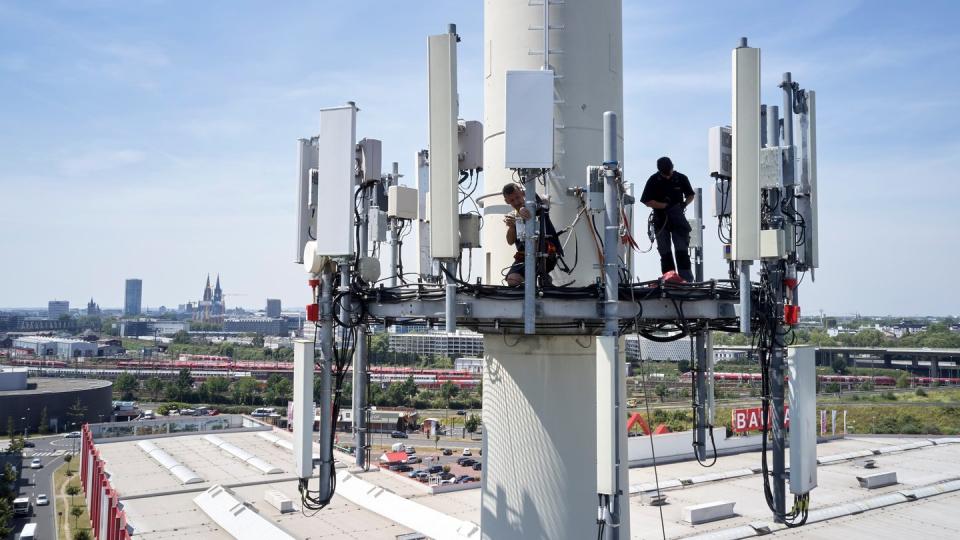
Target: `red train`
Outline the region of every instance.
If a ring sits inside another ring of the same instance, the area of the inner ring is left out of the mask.
[[[823,383],[856,384],[871,382],[876,386],[896,386],[896,378],[889,376],[838,375],[818,375],[818,380]],[[714,381],[736,382],[740,383],[751,382],[760,382],[762,377],[760,373],[742,373],[714,372]],[[954,378],[940,377],[936,378],[928,377],[911,377],[913,385],[931,385],[935,384],[950,385],[960,385],[960,378]],[[681,380],[690,380],[691,372],[681,374]]]

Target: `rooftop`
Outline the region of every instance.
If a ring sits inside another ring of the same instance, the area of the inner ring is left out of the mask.
[[[21,390],[0,391],[0,397],[7,397],[5,396],[45,393],[52,393],[50,394],[94,389],[111,386],[112,382],[104,380],[89,379],[52,378],[45,377],[41,378],[32,378],[28,379],[28,388]]]
[[[667,504],[660,507],[646,505],[640,493],[654,489],[653,467],[634,468],[629,471],[632,538],[661,538],[661,509],[666,538],[744,538],[758,535],[757,531],[769,526],[776,535],[810,538],[935,537],[960,537],[960,521],[950,517],[960,498],[960,439],[855,436],[819,444],[819,486],[812,492],[809,523],[798,529],[785,529],[773,523],[763,497],[758,451],[720,457],[713,468],[703,468],[694,461],[661,465],[656,469]],[[372,472],[355,475],[338,468],[338,493],[329,507],[315,514],[302,514],[290,451],[269,438],[290,440],[285,431],[217,433],[213,441],[202,434],[151,438],[150,442],[168,457],[153,458],[135,441],[101,442],[97,444],[137,538],[231,538],[193,500],[205,490],[220,483],[255,512],[296,538],[350,539],[354,538],[389,539],[417,530],[432,537],[447,537],[428,532],[430,524],[458,531],[462,539],[480,536],[469,525],[480,523],[481,489],[472,489],[431,495],[416,483],[390,472]],[[683,507],[723,500],[736,502],[734,518],[693,526],[681,521]],[[860,487],[855,477],[878,471],[897,471],[899,485],[870,490]],[[297,512],[282,514],[263,500],[267,490],[278,490],[293,501]],[[225,448],[232,445],[280,470],[272,474]],[[201,480],[188,482],[170,471],[183,466]],[[873,459],[878,469],[864,470],[863,458]],[[928,498],[915,489],[933,485]]]

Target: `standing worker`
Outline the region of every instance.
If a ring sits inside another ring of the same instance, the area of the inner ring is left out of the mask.
[[[672,162],[669,157],[662,157],[657,160],[657,171],[647,181],[640,200],[647,206],[653,209],[653,222],[656,232],[656,242],[661,261],[661,270],[664,275],[674,271],[684,280],[690,282],[694,280],[688,251],[691,228],[684,214],[685,208],[695,199],[695,193],[687,176],[674,170]],[[671,249],[671,239],[676,258],[676,264]]]

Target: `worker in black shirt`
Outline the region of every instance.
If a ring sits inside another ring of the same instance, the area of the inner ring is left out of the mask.
[[[525,276],[525,262],[524,242],[518,241],[516,232],[517,218],[524,220],[531,218],[530,213],[525,207],[525,191],[520,185],[510,183],[503,186],[502,194],[506,203],[513,208],[514,213],[508,213],[503,219],[507,227],[506,240],[509,245],[515,245],[517,250],[514,259],[514,264],[510,266],[506,273],[506,281],[509,286],[518,286],[523,283]],[[539,242],[536,274],[545,286],[553,283],[548,273],[556,268],[558,260],[563,254],[563,250],[558,238],[558,235],[546,209],[542,205],[538,195],[536,199],[539,231]]]
[[[647,181],[640,200],[653,210],[653,223],[656,230],[656,241],[661,260],[661,269],[664,274],[674,270],[686,281],[694,281],[688,249],[691,228],[684,213],[685,208],[694,200],[695,195],[688,178],[684,174],[674,171],[672,161],[667,157],[661,157],[657,162],[657,173],[653,174]],[[676,258],[676,265],[671,250],[671,239]]]

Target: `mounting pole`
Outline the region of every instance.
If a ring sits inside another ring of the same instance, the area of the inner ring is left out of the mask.
[[[604,177],[603,281],[605,294],[604,305],[604,332],[598,339],[598,408],[608,408],[607,414],[598,410],[598,438],[607,437],[606,441],[598,441],[598,467],[610,467],[608,471],[598,470],[598,491],[607,498],[602,515],[608,526],[606,538],[610,540],[620,539],[621,507],[621,498],[624,494],[624,487],[621,481],[621,473],[624,466],[621,451],[621,440],[625,440],[625,429],[623,408],[624,394],[624,365],[620,358],[620,334],[618,313],[620,276],[619,248],[620,224],[620,174],[617,150],[617,114],[608,110],[603,115],[603,165],[600,172]],[[612,464],[607,461],[612,454]]]
[[[695,439],[694,450],[700,462],[706,459],[706,437],[707,417],[706,412],[708,385],[706,379],[707,375],[707,356],[705,331],[695,335],[695,357],[690,360],[696,364],[695,376],[696,398],[694,402],[695,412]],[[701,246],[694,249],[694,271],[695,281],[702,282],[704,278],[702,241]],[[694,202],[695,216],[698,226],[702,227],[703,214],[702,197],[702,188],[697,188]]]
[[[352,410],[355,445],[355,463],[358,468],[368,469],[367,456],[367,438],[366,413],[369,405],[366,403],[368,375],[367,362],[368,358],[366,336],[367,328],[365,324],[359,324],[356,329],[356,339],[353,362]],[[368,256],[368,237],[370,198],[365,189],[361,194],[362,204],[359,238],[358,252],[361,259]]]
[[[536,224],[537,220],[536,213],[537,209],[536,200],[536,177],[532,170],[526,170],[524,176],[525,207],[530,216],[524,223],[525,233],[524,258],[524,300],[523,304],[524,326],[524,334],[529,335],[535,334],[535,324],[537,265],[537,255],[536,250],[537,242],[536,233],[537,229]]]
[[[456,294],[457,284],[454,278],[457,274],[457,264],[456,260],[452,260],[444,264],[447,274],[446,278],[445,307],[445,329],[448,334],[456,333]]]
[[[320,324],[321,364],[320,421],[319,447],[320,451],[319,492],[319,500],[327,500],[333,495],[329,488],[331,484],[331,477],[334,473],[334,467],[332,441],[332,435],[334,427],[332,395],[333,330],[334,309],[333,300],[333,284],[332,271],[329,266],[325,266],[321,275]],[[348,264],[342,264],[345,269]]]
[[[398,283],[398,265],[399,255],[398,218],[389,218],[390,251],[388,260],[390,271],[389,280],[388,282],[390,287],[396,287]],[[398,162],[393,162],[392,167],[392,185],[399,185],[399,167]]]

